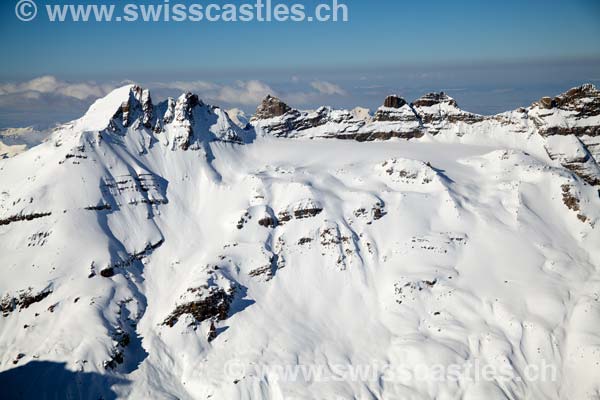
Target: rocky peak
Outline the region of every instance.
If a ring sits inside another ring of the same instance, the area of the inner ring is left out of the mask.
[[[136,111],[141,110],[141,106],[140,101],[141,100],[142,88],[136,85],[132,85],[130,89],[126,100],[122,102],[120,106],[114,114],[113,119],[119,121],[126,127],[130,126],[130,125],[134,118],[133,117]]]
[[[142,90],[142,94],[140,100],[140,101],[144,115],[143,118],[143,124],[146,128],[150,128],[153,116],[153,110],[154,108],[149,90]]]
[[[396,109],[400,108],[406,104],[408,103],[402,98],[396,95],[389,95],[384,101],[384,102],[383,106],[387,108],[396,108]]]
[[[176,120],[180,122],[192,119],[192,111],[195,107],[203,104],[201,100],[199,100],[198,96],[189,92],[188,92],[181,95],[177,100],[174,111],[175,112],[174,116]]]
[[[175,108],[176,102],[174,98],[170,97],[169,97],[166,102],[166,109],[163,118],[164,123],[167,124],[172,122],[174,118],[175,112]]]
[[[241,143],[245,140],[244,131],[234,124],[222,109],[204,104],[194,93],[184,93],[176,99],[170,98],[158,104],[153,104],[150,91],[135,85],[127,85],[113,91],[93,104],[85,115],[67,126],[82,133],[95,132],[97,143],[101,142],[104,134],[147,140],[151,143],[156,139],[172,150],[197,150],[208,142],[217,141]]]
[[[562,94],[555,97],[544,97],[532,105],[534,106],[538,106],[545,109],[551,109],[555,108],[567,110],[578,111],[582,113],[582,116],[592,116],[600,114],[600,93],[593,84],[587,84],[573,88]]]
[[[126,100],[122,102],[112,118],[113,120],[120,121],[124,127],[130,126],[135,120],[141,116],[143,126],[150,129],[152,122],[154,105],[153,105],[149,90],[141,88],[140,86],[132,85]]]
[[[193,130],[194,119],[193,112],[194,108],[203,104],[199,99],[197,95],[188,92],[181,95],[177,100],[174,107],[174,112],[173,116],[174,120],[174,124],[179,126],[182,128],[173,139],[174,146],[180,148],[183,150],[187,150],[191,146],[194,135],[194,128]]]
[[[255,120],[268,119],[276,117],[281,116],[292,110],[290,107],[278,98],[270,95],[268,95],[262,102],[257,109],[255,114],[252,119]]]
[[[597,117],[600,116],[600,93],[594,85],[590,84],[586,84],[581,86],[573,88],[562,94],[555,97],[544,97],[531,105],[530,117],[543,136],[557,135],[596,136],[600,135],[600,124]]]
[[[456,107],[459,107],[454,99],[443,92],[438,93],[429,93],[423,96],[416,100],[412,104],[416,107],[429,107],[443,103]]]
[[[374,117],[374,121],[391,122],[415,122],[419,120],[417,116],[408,104],[405,99],[396,95],[390,95],[385,99],[382,107],[377,110]]]
[[[460,109],[454,99],[443,92],[437,93],[429,93],[419,98],[411,104],[424,126],[432,135],[436,135],[443,129],[451,124],[459,123],[474,124],[485,120],[486,118],[483,116],[467,112]]]

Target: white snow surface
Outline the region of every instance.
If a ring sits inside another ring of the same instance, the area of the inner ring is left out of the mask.
[[[143,126],[141,113],[127,125],[113,118],[123,103],[134,102],[136,88],[127,86],[96,102],[85,116],[56,130],[48,141],[10,159],[0,160],[0,293],[4,316],[0,316],[0,375],[15,376],[5,391],[21,390],[22,398],[43,398],[41,391],[61,393],[55,398],[208,399],[599,399],[600,387],[600,200],[597,187],[590,186],[547,154],[545,141],[516,111],[474,126],[460,123],[419,139],[360,142],[314,137],[294,140],[241,131],[221,109],[201,104],[188,113],[185,96],[154,107],[170,118]],[[412,375],[386,381],[382,373],[362,380],[340,375],[339,366],[406,368],[479,364],[507,372],[511,379],[419,379]],[[223,319],[215,315],[203,320],[185,312],[170,325],[165,323],[176,309],[217,293],[231,294],[232,302]],[[322,375],[283,380],[261,372],[302,365],[316,368]],[[528,367],[544,364],[556,367],[556,379],[527,380]],[[553,139],[564,154],[573,150],[566,139]],[[47,295],[25,307],[18,300],[42,293]],[[37,384],[26,384],[30,370]],[[217,336],[208,340],[213,323]],[[522,128],[501,123],[509,119]]]
[[[250,121],[250,117],[246,115],[246,113],[242,110],[237,108],[233,108],[226,111],[232,121],[239,127],[243,129],[244,128],[248,125]]]

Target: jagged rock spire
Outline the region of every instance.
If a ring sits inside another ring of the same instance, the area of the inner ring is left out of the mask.
[[[142,114],[142,123],[147,128],[151,127],[151,123],[153,116],[153,105],[149,89],[144,89],[137,85],[131,85],[128,96],[122,103],[115,113],[112,118],[120,121],[126,127],[130,126],[132,122],[136,117],[138,112]]]

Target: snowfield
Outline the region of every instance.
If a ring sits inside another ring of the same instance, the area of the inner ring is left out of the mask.
[[[372,120],[354,112],[326,109],[303,113],[272,101],[247,125],[232,122],[225,110],[205,104],[190,93],[154,106],[147,90],[128,85],[97,101],[82,118],[56,129],[47,141],[0,163],[0,378],[2,398],[163,399],[600,399],[600,174],[597,162],[600,93],[589,84],[555,98],[550,106],[545,99],[529,108],[485,118],[464,112],[445,94],[431,94],[413,103],[381,108]],[[473,368],[491,369],[486,379],[472,372],[432,377],[431,368]],[[548,375],[530,376],[538,366],[547,366]]]

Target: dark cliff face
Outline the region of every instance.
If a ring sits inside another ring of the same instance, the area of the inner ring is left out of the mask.
[[[380,107],[375,114],[373,121],[390,122],[417,122],[419,121],[418,117],[403,98],[396,95],[389,95],[384,101],[383,107]]]
[[[279,99],[270,95],[268,95],[262,102],[257,109],[253,119],[267,119],[276,117],[281,116],[292,110],[289,106]]]
[[[382,106],[389,108],[399,108],[408,103],[402,98],[396,95],[389,95],[384,101],[384,105]]]

